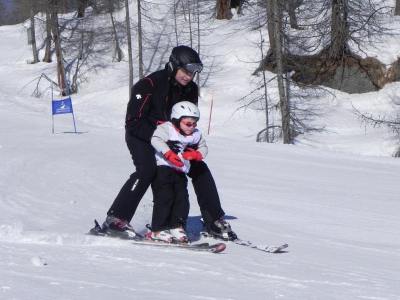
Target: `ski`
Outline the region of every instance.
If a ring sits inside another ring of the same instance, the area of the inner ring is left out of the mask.
[[[218,243],[210,245],[209,243],[192,244],[170,243],[145,238],[141,241],[133,240],[132,241],[133,244],[144,245],[155,246],[170,249],[178,249],[195,251],[202,252],[219,253],[225,250],[226,248],[226,244],[224,243]]]
[[[274,246],[256,245],[255,243],[248,241],[243,240],[236,238],[235,240],[231,240],[223,239],[207,233],[202,231],[201,235],[206,238],[212,238],[218,240],[222,240],[231,243],[236,244],[241,246],[245,246],[250,248],[270,253],[278,253],[287,248],[289,244],[283,244],[279,246]]]
[[[249,241],[239,240],[241,239],[237,239],[233,241],[230,242],[237,244],[237,245],[246,246],[250,248],[255,249],[266,252],[271,253],[278,253],[287,248],[288,246],[288,244],[284,244],[279,246],[271,246],[257,245]]]
[[[215,253],[220,253],[226,249],[226,244],[222,242],[210,245],[209,243],[192,244],[180,243],[179,242],[173,243],[169,243],[161,241],[151,239],[142,236],[136,233],[136,236],[125,235],[121,233],[112,234],[105,232],[96,220],[94,220],[96,226],[90,230],[88,234],[97,236],[117,238],[129,241],[134,244],[139,245],[144,245],[164,248],[189,250],[193,251]]]

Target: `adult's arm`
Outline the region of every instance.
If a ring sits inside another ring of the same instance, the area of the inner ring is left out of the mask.
[[[149,117],[152,108],[153,90],[153,83],[151,79],[147,78],[144,78],[139,81],[132,87],[131,96],[127,106],[126,123],[125,127],[127,132],[131,135],[136,137],[145,141],[150,141],[152,135],[155,129],[155,125],[150,122]]]

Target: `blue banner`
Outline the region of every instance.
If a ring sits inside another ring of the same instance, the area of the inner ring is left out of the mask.
[[[59,100],[53,100],[52,103],[52,113],[53,115],[69,113],[73,113],[72,103],[71,98],[65,98],[67,99]]]

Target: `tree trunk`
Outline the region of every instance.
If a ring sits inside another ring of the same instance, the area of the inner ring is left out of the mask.
[[[348,51],[349,29],[348,20],[348,0],[332,0],[332,7],[331,30],[331,41],[329,49],[329,57],[337,61],[341,60],[346,52]]]
[[[130,22],[129,5],[129,1],[127,0],[125,0],[126,18],[127,41],[128,43],[128,51],[129,71],[129,97],[130,99],[131,92],[133,85],[133,70],[132,51],[131,33]]]
[[[110,16],[112,24],[113,32],[114,32],[115,44],[115,52],[116,58],[118,62],[122,62],[121,61],[123,57],[123,54],[119,44],[118,36],[114,20],[113,16],[112,11],[109,11]]]
[[[233,15],[230,9],[230,4],[231,0],[217,0],[216,7],[216,19],[223,19],[230,20],[233,16]]]
[[[393,157],[398,158],[400,157],[400,145],[398,145],[396,150],[393,156]]]
[[[52,31],[53,39],[55,47],[55,51],[57,59],[57,70],[59,87],[63,90],[63,95],[67,95],[66,83],[65,70],[63,66],[63,58],[60,38],[59,37],[59,29],[58,18],[56,0],[52,0],[52,4],[53,4],[52,8],[51,17]]]
[[[177,21],[177,8],[179,4],[179,0],[174,0],[174,30],[176,42],[176,45],[179,45],[178,31],[176,30],[178,30]]]
[[[49,12],[48,8],[46,8],[46,41],[45,52],[43,60],[43,62],[51,63],[51,44],[52,40],[51,29],[51,16]]]
[[[273,3],[274,5],[274,0],[266,0],[267,21],[267,27],[269,39],[270,47],[270,48],[274,54],[276,46],[275,41],[275,31],[274,12],[274,8]]]
[[[267,86],[267,82],[265,74],[265,70],[266,69],[262,68],[263,82],[264,87],[265,107],[265,129],[258,133],[256,141],[259,142],[264,142],[264,141],[268,143],[270,142],[269,131],[269,106],[268,99]],[[259,26],[260,42],[261,61],[263,64],[264,60],[264,41],[262,28],[260,20]],[[257,15],[258,19],[261,20],[260,16],[260,12],[261,11],[257,10],[258,14]],[[264,138],[261,136],[264,135]]]
[[[299,1],[297,0],[287,0],[287,10],[289,17],[290,24],[291,28],[295,29],[299,29],[297,18],[295,11],[299,6]]]
[[[85,10],[87,6],[88,2],[88,0],[80,0],[79,3],[77,11],[77,16],[78,18],[82,18],[85,17]]]
[[[198,42],[198,47],[197,51],[200,57],[201,51],[201,37],[200,32],[201,34],[200,26],[200,22],[199,1],[201,0],[197,0],[196,6],[197,16],[197,35],[198,39],[197,44]],[[200,97],[200,88],[201,90],[200,83],[200,73],[197,72],[197,75],[196,82],[198,86],[198,94]]]
[[[275,38],[276,46],[275,50],[277,69],[278,87],[280,102],[280,106],[282,122],[282,126],[283,144],[291,144],[290,127],[290,106],[285,91],[283,74],[282,49],[282,36],[281,31],[282,27],[281,14],[282,9],[280,3],[279,5],[279,0],[274,0],[274,20]]]
[[[80,61],[83,60],[84,52],[84,35],[85,34],[81,33],[81,38],[78,56],[77,57],[77,61],[74,75],[72,77],[72,82],[70,85],[70,92],[71,94],[79,92],[78,91],[78,75],[80,70],[81,64],[80,66]]]
[[[139,73],[139,79],[142,79],[144,76],[143,68],[143,64],[142,37],[142,31],[141,12],[141,4],[140,0],[137,0],[138,20],[138,40],[139,62],[138,60],[139,67],[138,65]]]
[[[396,3],[395,10],[394,14],[398,16],[400,15],[400,0],[396,0]]]
[[[192,17],[191,6],[190,0],[188,2],[188,17],[189,33],[190,47],[193,48],[193,43],[192,26],[192,19],[191,21]]]
[[[34,7],[33,0],[31,0],[30,10],[31,32],[30,30],[31,36],[31,40],[33,56],[33,63],[37,63],[39,61],[38,56],[36,41],[35,27],[34,12]]]
[[[267,82],[264,68],[262,71],[263,75],[264,92],[265,102],[265,115],[266,117],[265,122],[266,126],[265,128],[266,132],[265,136],[265,140],[268,144],[270,142],[269,135],[269,104],[268,99]],[[261,35],[261,51],[262,61],[264,61],[264,57],[263,52],[264,51],[263,46],[263,40]],[[260,31],[260,36],[261,34],[261,29]]]
[[[242,9],[243,4],[244,0],[231,0],[230,7],[236,9],[237,11],[237,15],[241,15]]]

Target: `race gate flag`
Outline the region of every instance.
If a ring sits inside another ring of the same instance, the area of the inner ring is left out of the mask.
[[[71,98],[65,98],[67,99],[59,100],[53,100],[52,103],[52,107],[53,115],[69,113],[72,113],[73,115],[73,110]]]
[[[58,100],[52,100],[52,106],[53,126],[53,135],[54,133],[54,115],[64,114],[71,113],[72,115],[73,120],[74,128],[75,133],[77,133],[76,128],[74,115],[73,110],[72,102],[71,97],[67,97],[69,98]]]
[[[71,98],[66,98],[68,99],[58,100],[53,100],[53,115],[68,114],[73,114],[74,112],[72,108],[72,103]]]

